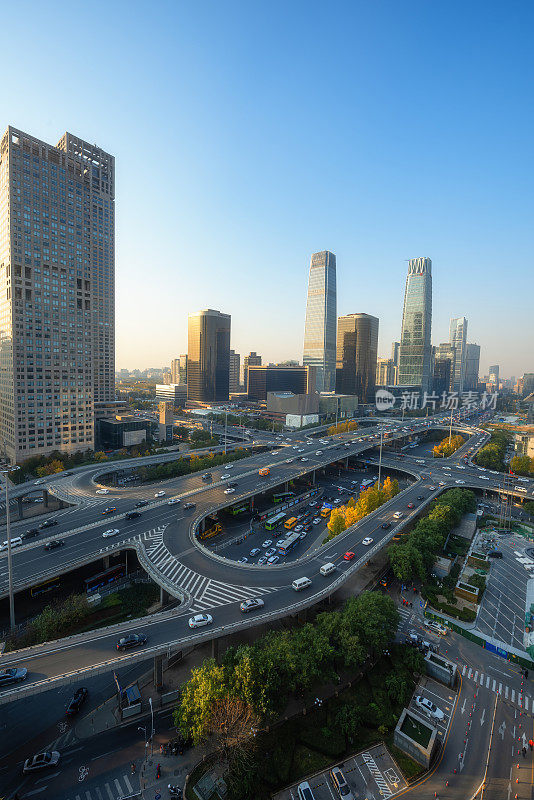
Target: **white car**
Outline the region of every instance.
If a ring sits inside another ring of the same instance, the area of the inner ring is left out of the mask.
[[[97,491],[96,489],[96,494],[103,495],[108,494],[109,490],[107,489],[98,489]]]
[[[369,537],[365,537],[362,541],[362,545],[367,546],[368,546],[373,543],[373,538]]]
[[[303,457],[299,460],[301,460],[301,462],[307,462],[309,459],[305,457]]]
[[[448,631],[447,627],[434,620],[429,620],[425,619],[422,623],[430,630],[441,635],[447,635]]]
[[[272,548],[267,549],[265,553],[265,555],[269,558],[275,555],[276,551],[275,548],[271,547]]]
[[[319,451],[316,451],[315,455],[317,456],[321,456],[323,453],[323,451],[321,450],[317,450]]]
[[[102,537],[107,538],[115,536],[119,534],[119,529],[109,529],[104,532],[103,531]]]
[[[174,505],[180,503],[180,499],[178,498],[173,498],[168,501],[168,505]]]
[[[267,561],[267,557],[265,556],[261,556],[258,560],[258,565],[264,565]]]
[[[466,467],[462,465],[457,465],[457,469],[464,470],[466,469]]]
[[[223,474],[222,476],[221,474],[220,480],[225,481],[223,480],[228,480],[230,477],[231,476],[227,474]]]
[[[165,496],[166,492],[162,490],[160,491],[155,493],[154,496],[156,498],[160,497]]]
[[[316,525],[320,523],[322,518],[316,517],[312,519],[312,524]]]
[[[272,540],[268,539],[262,543],[262,548],[267,548],[271,546],[272,544]]]
[[[268,564],[273,565],[279,562],[279,557],[278,555],[274,555],[270,557],[269,557],[267,561]]]
[[[197,614],[189,619],[188,624],[190,628],[197,628],[205,626],[210,624],[214,621],[210,614]]]
[[[435,719],[440,720],[444,720],[444,714],[442,710],[437,707],[433,702],[426,698],[418,694],[415,698],[415,702],[418,707],[425,712],[430,716]]]
[[[233,464],[230,463],[225,466],[225,470],[229,470],[229,469],[233,468]]]
[[[287,460],[286,458],[286,463],[290,464],[291,462],[292,464],[293,460],[292,458],[288,458]]]
[[[304,526],[302,524],[298,524],[300,525],[295,526],[294,530],[295,532],[299,532],[303,530]]]
[[[459,479],[454,482],[457,484],[465,484],[465,481],[460,479]]]
[[[224,490],[225,495],[226,494],[231,494],[235,492],[235,489],[232,487],[230,487]]]

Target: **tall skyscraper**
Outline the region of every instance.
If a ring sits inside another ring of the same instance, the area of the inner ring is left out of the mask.
[[[418,386],[423,391],[429,391],[431,382],[432,371],[431,367],[432,359],[431,333],[432,313],[432,263],[430,258],[410,259],[405,290],[399,358],[398,384],[404,386]]]
[[[238,392],[240,387],[240,355],[231,349],[230,351],[229,364],[229,388],[230,392]]]
[[[200,402],[228,401],[229,395],[230,341],[231,316],[215,310],[207,309],[188,315],[188,356],[187,399]]]
[[[13,461],[58,450],[69,453],[94,447],[94,403],[107,404],[115,399],[114,323],[114,156],[66,132],[55,147],[9,125],[0,144],[0,442],[5,445],[8,458]]]
[[[336,293],[336,256],[328,250],[312,254],[310,266],[305,324],[303,365],[314,366],[316,373],[317,391],[333,391],[335,386],[336,352],[336,316],[337,312]]]
[[[184,354],[172,360],[171,365],[171,383],[181,385],[187,385],[187,354]]]
[[[468,322],[466,317],[460,318],[452,318],[450,322],[450,329],[449,340],[451,345],[455,347],[455,359],[453,367],[452,389],[461,393],[464,389],[466,366],[467,342],[467,330]]]
[[[361,403],[374,402],[377,356],[379,319],[375,317],[364,313],[357,313],[344,316],[338,318],[337,337],[336,372],[336,393],[356,395]]]
[[[396,373],[397,369],[392,358],[377,358],[376,377],[376,384],[379,386],[393,386],[396,382]]]
[[[499,365],[493,365],[489,367],[489,383],[495,385],[499,385]]]
[[[249,366],[262,366],[262,359],[261,355],[258,355],[255,351],[251,351],[248,356],[245,356],[244,361],[244,385],[245,391],[248,391],[248,370]]]
[[[435,348],[434,374],[433,385],[434,391],[439,394],[444,391],[448,392],[453,390],[454,376],[454,369],[456,361],[456,347],[447,342],[441,344]]]
[[[479,375],[480,351],[480,347],[478,344],[468,343],[466,349],[466,369],[464,385],[464,391],[474,391],[478,389]]]
[[[398,342],[394,342],[392,343],[391,354],[391,358],[393,362],[394,366],[398,367],[399,359],[400,343]]]

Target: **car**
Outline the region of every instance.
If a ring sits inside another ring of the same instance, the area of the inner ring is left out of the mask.
[[[466,483],[464,482],[466,481],[459,479],[454,482],[457,484],[462,484],[462,485]]]
[[[479,479],[483,480],[488,481],[490,480],[488,476],[479,476]]]
[[[271,546],[272,544],[272,540],[270,539],[266,539],[262,544],[262,548],[267,548]]]
[[[203,627],[212,623],[213,619],[211,615],[207,614],[197,614],[189,619],[188,624],[190,628],[196,628]]]
[[[435,490],[435,486],[431,485],[430,486],[429,484],[427,488],[432,491],[434,491]]]
[[[208,481],[212,480],[212,476],[211,473],[206,473],[202,475],[202,480],[204,481]]]
[[[104,495],[109,493],[109,491],[110,490],[102,488],[104,489],[100,489],[96,490],[96,494]]]
[[[381,525],[382,530],[383,529],[386,530],[390,528],[391,527],[391,523],[390,522],[386,522]]]
[[[431,620],[425,619],[423,622],[424,626],[435,633],[445,636],[448,632],[448,628],[435,620]]]
[[[292,458],[288,458],[287,460],[286,458],[286,463],[291,464],[289,463],[293,463],[293,459]]]
[[[260,554],[261,551],[260,548],[254,548],[249,552],[250,557],[255,557]]]
[[[299,784],[297,788],[297,796],[298,800],[315,800],[315,798],[311,788],[308,782],[304,781]]]
[[[241,557],[238,561],[237,563],[239,563],[243,564],[248,563],[248,558],[246,557]]]
[[[137,518],[141,516],[141,512],[137,511],[130,511],[125,514],[125,520],[129,520]]]
[[[119,534],[119,529],[109,529],[107,530],[102,533],[103,538],[107,538],[115,536]]]
[[[463,465],[457,465],[457,469],[464,470],[467,468]]]
[[[273,555],[267,559],[267,563],[270,565],[273,565],[279,562],[279,556],[277,555]]]
[[[22,773],[26,774],[38,771],[42,769],[53,768],[60,762],[60,753],[57,751],[46,751],[38,754],[26,760],[24,763]]]
[[[430,716],[435,719],[440,720],[444,720],[444,715],[443,711],[436,706],[431,700],[420,695],[415,696],[415,702],[418,707],[419,708],[424,711]]]
[[[411,509],[415,508],[415,504],[412,502],[411,502],[407,504],[407,508],[410,509]]]
[[[143,634],[128,634],[120,639],[117,643],[116,648],[122,651],[142,646],[147,643],[147,637]]]
[[[37,536],[41,533],[40,532],[38,528],[33,528],[26,531],[27,532],[21,534],[21,538],[24,540],[32,538]]]
[[[87,699],[88,695],[88,689],[84,687],[79,687],[74,693],[73,697],[71,699],[66,708],[66,716],[73,716],[78,713],[81,707]]]
[[[425,497],[421,495],[417,497],[418,502],[419,501],[423,501],[425,498]]]
[[[197,508],[196,507],[196,503],[192,502],[186,502],[183,506],[183,510],[188,510]]]
[[[55,540],[51,540],[45,544],[44,548],[46,551],[56,549],[64,545],[64,541],[60,539],[53,539]]]
[[[373,543],[373,538],[369,537],[365,537],[362,541],[362,545],[367,546],[368,546]]]
[[[355,556],[354,552],[350,551],[348,551],[344,554],[343,559],[347,561],[351,561]]]
[[[220,480],[222,481],[229,480],[230,476],[227,474],[223,474],[220,476]]]
[[[265,556],[261,556],[258,560],[258,565],[264,565],[267,561],[267,557]]]
[[[234,481],[228,483],[228,487],[233,488],[237,488],[238,486],[238,482]]]
[[[304,526],[301,524],[295,525],[294,532],[298,532],[302,531]]]
[[[317,450],[319,451],[316,451],[315,455],[317,456],[321,456],[323,453],[323,451],[321,450]]]
[[[312,519],[312,523],[315,525],[319,524],[321,522],[321,518],[317,517],[315,517]]]
[[[166,503],[169,505],[175,505],[180,503],[181,502],[180,498],[172,498]]]
[[[223,468],[226,470],[232,469],[234,465],[232,464],[228,464]]]
[[[148,500],[139,500],[135,505],[136,509],[137,508],[145,507],[147,504],[148,506]]]
[[[488,553],[488,558],[492,558],[501,559],[503,558],[503,554],[502,551],[497,550],[493,550],[489,552]]]
[[[0,688],[9,685],[23,681],[27,678],[28,670],[24,668],[9,667],[0,671]]]
[[[102,515],[108,515],[113,513],[117,511],[116,507],[107,507],[102,511]]]
[[[338,797],[342,800],[354,800],[354,796],[350,788],[342,771],[339,767],[333,767],[330,771],[330,777],[334,788]]]
[[[57,519],[47,519],[40,523],[39,527],[40,529],[44,529],[57,525],[58,523]]]
[[[333,503],[337,505],[342,503],[342,502],[341,498],[335,498],[333,501]]]
[[[306,537],[308,532],[304,531],[300,534],[299,539],[300,540],[304,540]]]
[[[310,531],[313,527],[311,523],[309,523],[304,526],[304,532],[306,533]]]
[[[260,598],[251,598],[244,601],[240,604],[240,608],[241,612],[246,613],[253,610],[264,607],[264,601]]]
[[[156,498],[160,497],[165,496],[166,492],[162,490],[160,490],[154,494],[154,498]]]
[[[276,549],[272,547],[269,547],[265,552],[265,554],[268,558],[272,556],[276,553]]]
[[[226,494],[230,494],[235,493],[235,489],[232,487],[228,487],[228,488],[224,490],[225,495]]]

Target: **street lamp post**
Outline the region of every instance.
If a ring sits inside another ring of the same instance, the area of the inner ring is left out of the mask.
[[[10,522],[9,495],[9,473],[18,470],[19,466],[10,466],[6,465],[0,468],[0,474],[4,475],[5,485],[6,519],[7,549],[8,585],[10,620],[10,628],[13,632],[15,628],[15,616],[14,603],[13,580],[12,557],[11,535]]]
[[[154,734],[155,734],[154,723],[154,713],[153,708],[152,699],[153,698],[149,697],[149,702],[151,713],[151,734],[150,738],[151,744],[151,757],[153,756]]]
[[[451,405],[451,416],[450,421],[449,440],[449,445],[450,445],[452,437],[452,430],[453,412],[453,408]]]
[[[378,488],[380,491],[381,473],[382,451],[383,443],[383,431],[381,428],[380,437],[380,444],[379,461],[378,482]]]
[[[139,726],[137,731],[142,731],[144,735],[145,747],[145,760],[146,762],[147,754],[147,749],[148,745],[147,736],[147,731],[146,726]]]
[[[227,451],[227,420],[228,412],[229,411],[225,410],[225,434],[224,451],[224,455],[226,455]]]

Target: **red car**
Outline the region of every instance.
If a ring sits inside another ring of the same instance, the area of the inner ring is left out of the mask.
[[[407,508],[412,509],[416,506],[412,502],[407,504]]]
[[[343,557],[345,561],[351,561],[354,557],[355,556],[354,552],[349,551],[345,553]]]

